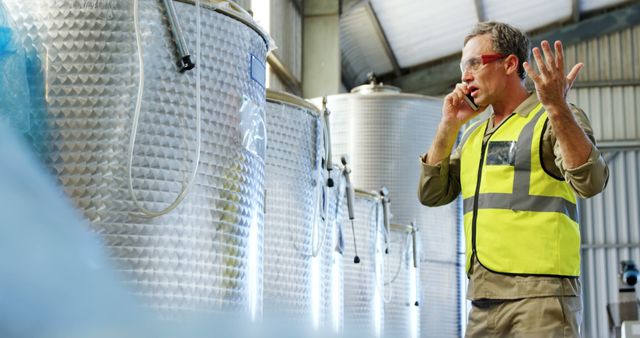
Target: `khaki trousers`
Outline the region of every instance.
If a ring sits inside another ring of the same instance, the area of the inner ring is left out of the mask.
[[[530,298],[514,300],[481,300],[472,302],[472,308],[470,313],[465,337],[469,338],[502,337],[534,338],[545,337],[580,337],[580,328],[582,312],[581,298],[573,296],[565,297],[559,296]]]

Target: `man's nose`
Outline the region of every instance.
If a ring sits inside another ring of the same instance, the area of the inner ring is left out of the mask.
[[[465,69],[462,71],[461,78],[462,82],[467,83],[471,82],[473,79],[473,73],[467,69]]]

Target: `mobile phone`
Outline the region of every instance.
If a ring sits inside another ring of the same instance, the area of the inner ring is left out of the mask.
[[[464,98],[465,102],[475,111],[477,111],[479,108],[480,107],[476,104],[475,103],[471,94],[468,94],[464,96]]]

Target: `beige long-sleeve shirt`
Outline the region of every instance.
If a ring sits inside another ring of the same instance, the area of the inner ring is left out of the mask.
[[[518,276],[495,273],[484,268],[474,256],[469,274],[469,285],[467,296],[470,300],[487,299],[517,299],[530,297],[551,296],[572,296],[581,293],[578,278],[547,277],[533,276]],[[587,162],[576,168],[568,169],[564,167],[561,151],[550,123],[543,134],[541,155],[544,168],[549,174],[566,180],[579,197],[590,197],[602,191],[606,185],[609,175],[608,168],[600,152],[596,147],[592,129],[588,119],[583,111],[578,107],[571,105],[572,111],[576,120],[591,140],[594,145]],[[438,206],[450,203],[460,194],[460,144],[455,150],[452,155],[433,166],[425,163],[423,157],[421,163],[422,168],[418,190],[418,195],[422,204],[429,206]],[[526,116],[539,103],[537,95],[533,93],[515,109],[514,113]],[[493,114],[491,114],[489,124],[484,139],[485,143],[500,125],[493,126]]]

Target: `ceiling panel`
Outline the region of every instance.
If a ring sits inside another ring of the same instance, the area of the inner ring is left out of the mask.
[[[572,10],[572,0],[556,0],[552,1],[546,0],[519,0],[506,2],[505,0],[482,0],[482,4],[486,19],[489,21],[499,21],[508,23],[525,31],[528,31],[571,18]]]
[[[632,2],[628,0],[580,0],[579,4],[581,12],[599,9],[627,2]]]
[[[468,33],[477,21],[477,14],[474,0],[421,1],[409,0],[370,0],[373,6],[401,67],[409,67],[459,52],[462,48],[464,36]]]
[[[387,56],[383,45],[377,33],[370,15],[364,5],[355,8],[341,18],[340,23],[340,28],[341,34],[340,39],[343,73],[354,82],[353,85],[360,84],[364,82],[367,78],[367,73],[372,72],[376,74],[384,74],[393,71],[393,67],[390,60]]]

